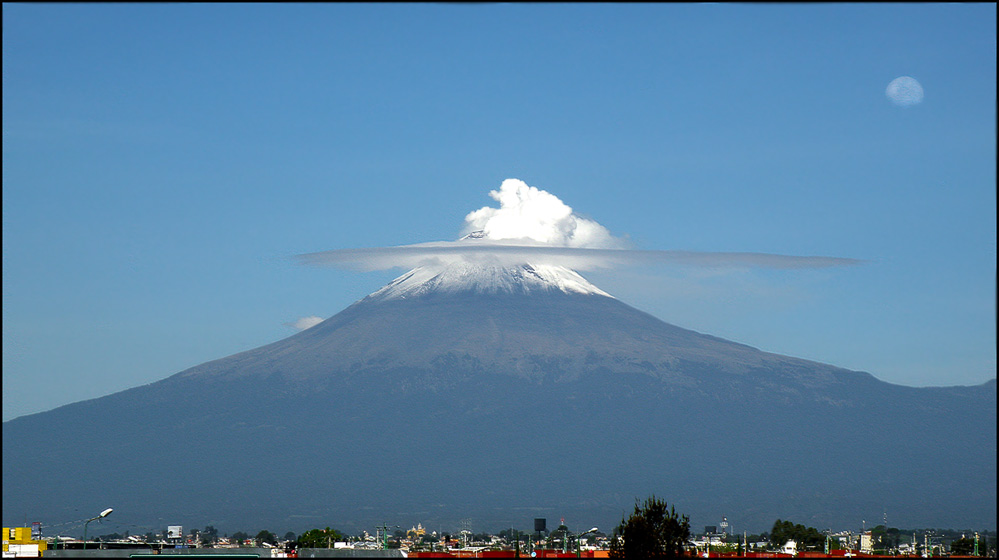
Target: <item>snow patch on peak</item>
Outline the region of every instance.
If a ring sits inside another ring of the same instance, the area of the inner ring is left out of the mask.
[[[379,301],[410,298],[436,294],[476,293],[481,294],[539,294],[557,292],[569,294],[596,295],[612,297],[589,282],[573,270],[562,266],[525,264],[514,266],[495,266],[475,265],[463,262],[456,262],[444,267],[418,267],[397,278],[384,287],[366,297],[367,301]]]

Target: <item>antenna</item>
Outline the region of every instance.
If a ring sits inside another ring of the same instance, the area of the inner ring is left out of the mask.
[[[883,514],[884,533],[883,540],[883,544],[886,548],[889,546],[888,541],[889,543],[888,530],[887,515],[886,508],[883,508],[884,513]]]

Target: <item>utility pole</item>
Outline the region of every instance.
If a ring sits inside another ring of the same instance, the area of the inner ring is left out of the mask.
[[[381,526],[376,526],[376,540],[377,538],[377,531],[380,530],[383,532],[382,536],[383,546],[383,550],[388,550],[388,544],[387,542],[388,538],[388,531],[390,527],[385,523]]]

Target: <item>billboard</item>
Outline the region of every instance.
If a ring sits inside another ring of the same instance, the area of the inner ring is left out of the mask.
[[[167,539],[179,539],[183,538],[182,526],[168,526],[167,531]]]

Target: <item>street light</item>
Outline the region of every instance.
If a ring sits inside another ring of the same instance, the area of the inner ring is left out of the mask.
[[[114,510],[111,508],[107,508],[101,512],[98,516],[86,520],[85,525],[85,532],[84,536],[83,549],[86,550],[87,540],[87,534],[88,526],[90,522],[95,520],[99,520],[109,515]]]
[[[579,558],[581,557],[581,551],[580,540],[583,536],[588,534],[598,532],[598,527],[594,527],[589,530],[579,534],[576,536],[577,550],[576,557]]]
[[[383,530],[383,549],[386,550],[388,549],[388,532],[391,527],[384,523],[382,526],[376,526],[376,541],[377,539],[377,530]],[[401,528],[397,524],[394,528]]]

